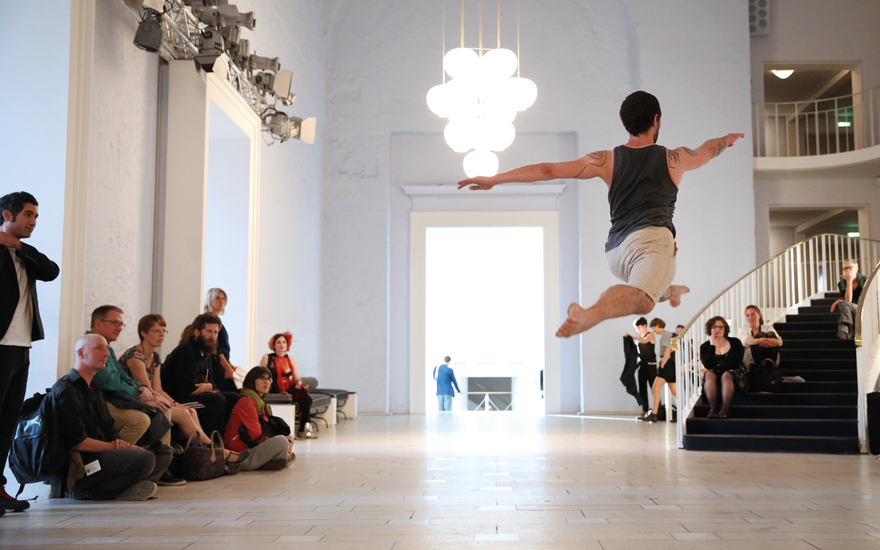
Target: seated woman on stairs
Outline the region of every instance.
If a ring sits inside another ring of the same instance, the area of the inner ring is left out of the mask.
[[[862,289],[868,278],[859,273],[858,261],[854,259],[844,261],[842,276],[838,284],[839,290],[844,297],[834,302],[831,307],[831,312],[840,311],[840,319],[838,323],[838,338],[845,340],[854,340],[854,321]]]
[[[738,332],[738,336],[745,347],[744,362],[747,367],[757,364],[773,363],[769,366],[778,366],[780,359],[779,349],[783,346],[783,341],[772,324],[765,324],[762,313],[756,305],[748,305],[745,310],[745,316],[748,324],[741,327]]]
[[[706,418],[726,418],[729,413],[730,404],[735,391],[744,392],[748,390],[746,369],[743,364],[744,346],[738,338],[727,336],[730,330],[729,325],[723,317],[717,316],[712,318],[706,323],[705,332],[710,338],[700,346],[700,357],[703,367],[701,373],[704,377],[703,382],[704,391],[709,403],[709,412]],[[721,409],[717,410],[719,389],[722,397]]]

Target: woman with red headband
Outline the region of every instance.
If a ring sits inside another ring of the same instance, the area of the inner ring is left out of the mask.
[[[308,385],[302,383],[294,359],[288,355],[289,346],[293,335],[289,332],[274,334],[269,342],[269,347],[273,352],[262,357],[260,366],[269,368],[274,380],[271,389],[271,393],[289,393],[292,397],[292,401],[296,403],[299,419],[299,423],[295,439],[317,439],[307,428],[310,421],[310,408],[312,404],[312,399],[308,391]]]

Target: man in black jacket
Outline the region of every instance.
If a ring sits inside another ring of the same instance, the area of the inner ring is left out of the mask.
[[[35,248],[21,241],[32,235],[38,216],[38,203],[33,196],[25,192],[16,192],[0,197],[0,210],[2,217],[0,228],[0,511],[21,511],[29,508],[29,502],[16,500],[5,491],[6,478],[2,475],[26,389],[29,365],[29,352],[32,342],[44,339],[44,334],[39,312],[36,287],[36,280],[53,281],[59,274],[59,267]]]
[[[195,318],[192,325],[193,336],[181,342],[167,357],[161,371],[162,388],[175,400],[182,403],[191,402],[201,403],[205,407],[197,410],[200,421],[206,433],[210,435],[215,430],[223,433],[227,419],[239,396],[234,392],[219,392],[213,383],[212,368],[212,357],[216,349],[218,335],[222,324],[218,316],[205,312]]]

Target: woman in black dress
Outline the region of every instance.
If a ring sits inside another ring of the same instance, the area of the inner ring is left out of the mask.
[[[745,370],[743,366],[744,346],[740,340],[734,337],[728,338],[730,327],[726,320],[720,316],[715,316],[706,323],[705,330],[710,339],[700,346],[700,357],[703,367],[701,373],[704,377],[703,381],[704,391],[709,403],[709,411],[708,418],[724,418],[728,417],[731,400],[736,390],[747,391]],[[716,414],[719,390],[722,398],[721,408]]]

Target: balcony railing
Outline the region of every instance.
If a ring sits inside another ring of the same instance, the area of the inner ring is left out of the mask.
[[[880,241],[845,237],[840,235],[822,234],[797,244],[764,263],[731,285],[694,316],[673,344],[676,351],[677,387],[680,419],[677,425],[679,447],[683,447],[687,420],[702,395],[701,363],[699,359],[699,347],[707,338],[703,330],[707,321],[716,315],[729,320],[733,334],[746,323],[744,312],[749,304],[758,305],[767,321],[776,322],[793,308],[824,292],[837,291],[844,260],[856,259],[865,270],[876,265],[880,260]],[[858,361],[860,393],[859,408],[859,438],[864,443],[865,400],[863,394],[870,378],[868,370],[880,372],[880,283],[873,285],[868,283],[863,290],[860,305],[861,325],[856,325],[856,336],[866,343],[859,351]],[[864,348],[871,349],[871,368],[865,356]],[[870,294],[872,306],[863,308],[862,303],[867,301]]]
[[[753,106],[754,157],[802,157],[840,153],[862,149],[880,144],[880,87],[870,90],[839,97],[798,102],[774,103],[758,103]]]

